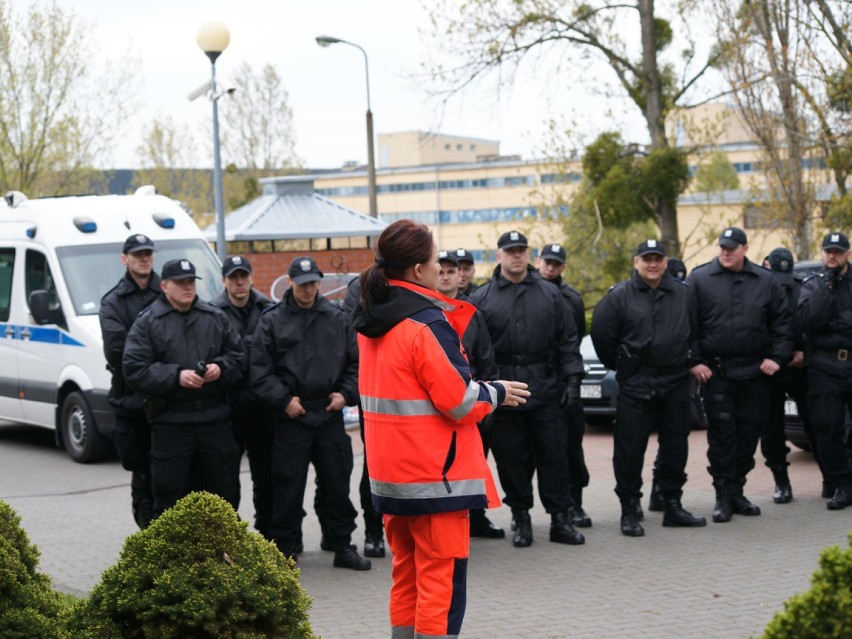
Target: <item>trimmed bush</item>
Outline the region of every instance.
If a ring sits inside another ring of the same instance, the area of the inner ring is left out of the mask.
[[[20,524],[20,517],[6,502],[0,501],[0,639],[36,639],[62,637],[60,617],[66,608],[64,597],[52,590],[49,577],[36,571],[40,554],[36,546],[32,545]]]
[[[233,508],[219,497],[206,493],[191,493],[152,523],[150,527],[131,536],[126,540],[118,563],[104,571],[102,580],[93,590],[89,599],[75,606],[68,631],[74,636],[102,639],[122,638],[197,639],[314,638],[307,613],[311,601],[298,583],[298,570],[273,545],[249,530],[247,523],[239,521]]]
[[[848,535],[850,547],[844,550],[836,546],[826,548],[820,554],[820,567],[814,574],[811,581],[812,585],[808,591],[793,596],[784,606],[784,610],[777,613],[765,629],[762,639],[849,639],[852,635],[852,532]]]

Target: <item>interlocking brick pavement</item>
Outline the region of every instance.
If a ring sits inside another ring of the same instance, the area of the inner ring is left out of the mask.
[[[743,638],[756,636],[788,597],[807,588],[821,549],[829,545],[846,545],[846,534],[852,527],[852,509],[830,513],[820,497],[821,484],[818,469],[809,454],[799,451],[790,454],[794,501],[784,506],[771,503],[772,479],[758,452],[758,466],[752,473],[745,492],[764,512],[755,518],[735,516],[730,524],[710,524],[704,529],[662,529],[660,513],[646,513],[644,538],[625,538],[619,532],[619,505],[613,490],[611,431],[589,428],[585,448],[592,479],[584,504],[594,521],[583,547],[564,546],[548,542],[549,518],[538,505],[532,512],[535,542],[530,549],[513,549],[510,540],[472,540],[467,613],[462,635],[467,638],[592,639],[632,639]],[[30,537],[42,551],[41,569],[52,577],[55,587],[66,592],[85,594],[98,580],[102,571],[117,560],[124,538],[135,530],[129,507],[129,476],[116,461],[90,466],[73,464],[64,452],[52,449],[50,432],[0,424],[0,496],[17,510]],[[373,560],[373,571],[360,573],[332,568],[332,554],[320,551],[318,526],[312,512],[304,523],[306,552],[299,559],[302,584],[315,601],[311,613],[315,631],[326,639],[388,637],[387,598],[390,582],[390,558]],[[689,477],[683,504],[694,513],[709,517],[715,500],[706,468],[704,432],[691,434]],[[241,516],[251,520],[250,479],[244,462]],[[356,461],[352,494],[356,502],[362,447],[355,436]],[[510,512],[505,506],[488,514],[508,531]],[[653,440],[646,455],[646,480],[657,446]],[[360,526],[353,540],[360,545],[363,539]],[[309,511],[313,494],[308,494],[305,502]]]

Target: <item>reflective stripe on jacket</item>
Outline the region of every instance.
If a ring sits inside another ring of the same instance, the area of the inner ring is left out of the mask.
[[[499,499],[483,450],[477,423],[502,403],[505,394],[502,386],[472,380],[459,338],[475,309],[468,303],[451,300],[435,292],[406,282],[391,280],[404,296],[420,295],[435,303],[415,311],[378,337],[357,336],[360,353],[359,387],[365,424],[365,442],[374,505],[379,512],[401,515],[414,515],[499,506]]]

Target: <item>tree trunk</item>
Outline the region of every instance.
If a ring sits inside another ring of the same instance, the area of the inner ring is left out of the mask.
[[[665,124],[666,109],[664,108],[662,86],[657,59],[657,37],[654,16],[654,0],[637,0],[637,8],[640,16],[642,47],[642,79],[645,101],[643,112],[651,139],[651,149],[667,148],[668,144],[666,137]],[[668,255],[680,256],[680,246],[676,202],[670,202],[658,197],[656,207],[656,217],[664,246]]]

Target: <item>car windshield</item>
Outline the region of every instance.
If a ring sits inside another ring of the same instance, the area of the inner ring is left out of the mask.
[[[113,288],[126,271],[120,260],[122,242],[94,245],[61,247],[56,250],[60,265],[77,316],[98,314],[102,296]],[[160,266],[171,259],[189,259],[196,267],[198,275],[203,279],[197,281],[197,293],[200,299],[209,300],[223,290],[220,267],[215,256],[208,243],[202,239],[185,239],[181,240],[156,240],[155,269],[159,273]]]

